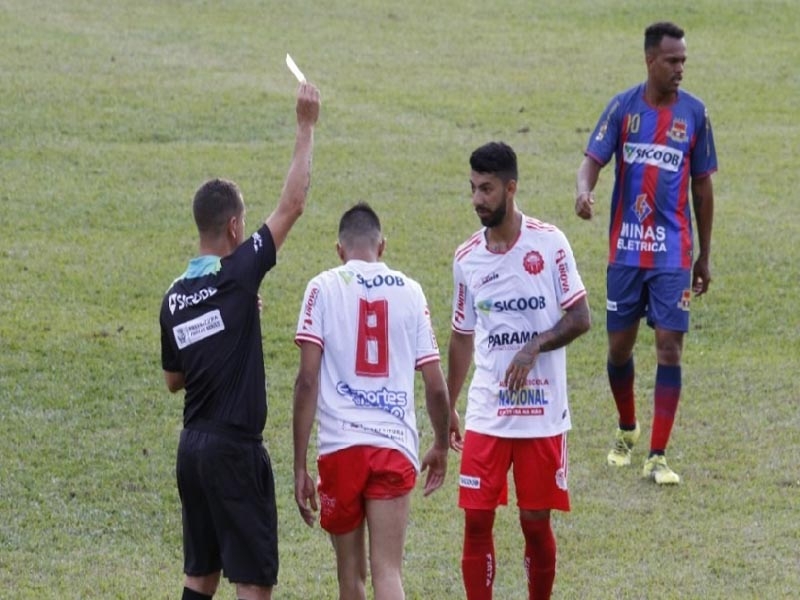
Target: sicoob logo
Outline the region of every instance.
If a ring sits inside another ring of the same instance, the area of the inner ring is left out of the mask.
[[[493,311],[498,312],[536,310],[541,310],[546,308],[546,301],[544,296],[534,296],[527,298],[522,297],[518,298],[498,300],[488,299],[479,301],[477,305],[478,309],[485,313]]]
[[[185,308],[199,304],[204,301],[213,296],[218,292],[217,288],[211,287],[204,288],[194,294],[188,295],[174,293],[169,295],[168,303],[171,314],[174,314],[176,310],[182,310]]]
[[[624,146],[624,162],[630,164],[646,164],[658,167],[667,171],[673,172],[677,172],[683,159],[683,152],[668,146],[653,144],[626,143]]]

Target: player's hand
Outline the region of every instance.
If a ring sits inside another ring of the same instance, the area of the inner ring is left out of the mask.
[[[457,452],[461,452],[463,448],[463,442],[460,430],[460,419],[457,410],[452,409],[450,415],[450,430],[449,437],[451,449]]]
[[[296,109],[297,121],[299,125],[304,125],[313,126],[318,120],[321,103],[319,90],[312,84],[307,82],[303,82],[298,85]]]
[[[692,286],[693,291],[696,296],[699,296],[707,292],[709,285],[711,281],[711,277],[708,259],[702,257],[697,259],[693,267]]]
[[[539,347],[537,343],[528,343],[515,354],[505,373],[505,383],[508,389],[512,391],[518,390],[524,387],[529,373],[533,367],[539,354]]]
[[[426,454],[421,463],[421,472],[427,471],[427,475],[423,495],[428,496],[436,490],[441,487],[445,479],[447,467],[447,458],[448,448],[440,448],[433,446]]]
[[[587,192],[583,192],[577,195],[575,202],[575,213],[581,218],[587,220],[591,219],[593,215],[594,196],[593,192],[589,191]]]
[[[313,527],[316,517],[316,513],[318,509],[315,486],[314,482],[306,470],[295,474],[295,499],[299,510],[302,517],[308,526]]]

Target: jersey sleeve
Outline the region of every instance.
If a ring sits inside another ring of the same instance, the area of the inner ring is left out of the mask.
[[[160,321],[161,341],[161,362],[163,370],[173,372],[182,372],[183,368],[173,334],[163,316],[163,311],[167,309],[162,305],[162,315],[159,320]]]
[[[565,235],[558,229],[554,234],[556,236],[554,247],[554,267],[551,271],[553,278],[553,283],[559,305],[563,309],[567,309],[580,299],[586,296],[586,290],[577,268],[572,249]]]
[[[225,268],[236,281],[246,289],[256,294],[261,283],[266,274],[276,263],[276,248],[270,231],[267,225],[263,225],[240,245],[230,256],[223,259]]]
[[[304,295],[299,316],[294,340],[296,345],[308,342],[316,344],[324,349],[323,332],[323,311],[322,282],[319,276],[311,280],[307,285]]]
[[[476,321],[473,299],[462,270],[460,266],[459,262],[456,258],[453,263],[453,276],[454,286],[452,302],[452,312],[451,325],[453,330],[462,333],[473,333]]]
[[[622,102],[620,96],[616,96],[606,107],[597,123],[588,143],[585,154],[598,162],[601,166],[605,166],[614,155],[620,135],[620,129],[623,115]]]
[[[439,362],[440,358],[439,349],[432,323],[431,316],[427,301],[421,286],[417,285],[417,320],[416,345],[415,368],[419,368],[423,365],[432,362]]]
[[[691,164],[690,168],[692,178],[710,175],[717,170],[717,159],[711,123],[707,109],[701,104],[698,110],[697,123],[697,136],[691,156]]]

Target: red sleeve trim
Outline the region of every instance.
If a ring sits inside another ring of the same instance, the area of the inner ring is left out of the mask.
[[[303,343],[311,343],[315,344],[324,350],[324,343],[322,339],[316,336],[311,335],[307,334],[298,334],[295,336],[294,343],[299,347]]]

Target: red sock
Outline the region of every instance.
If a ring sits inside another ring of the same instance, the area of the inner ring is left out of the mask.
[[[663,453],[666,449],[674,422],[681,391],[681,367],[662,365],[658,364],[656,374],[656,382],[654,396],[654,412],[650,451]]]
[[[494,511],[470,509],[465,509],[465,528],[462,561],[462,573],[467,600],[492,600],[492,588],[496,566],[492,532],[495,515]]]
[[[625,428],[634,429],[636,422],[636,418],[634,392],[634,376],[635,374],[633,357],[622,365],[612,365],[609,361],[607,364],[607,370],[610,387],[618,411],[620,427]]]
[[[550,600],[556,569],[556,543],[549,518],[536,520],[528,520],[520,519],[521,525],[525,540],[525,566],[528,583],[529,600]]]

